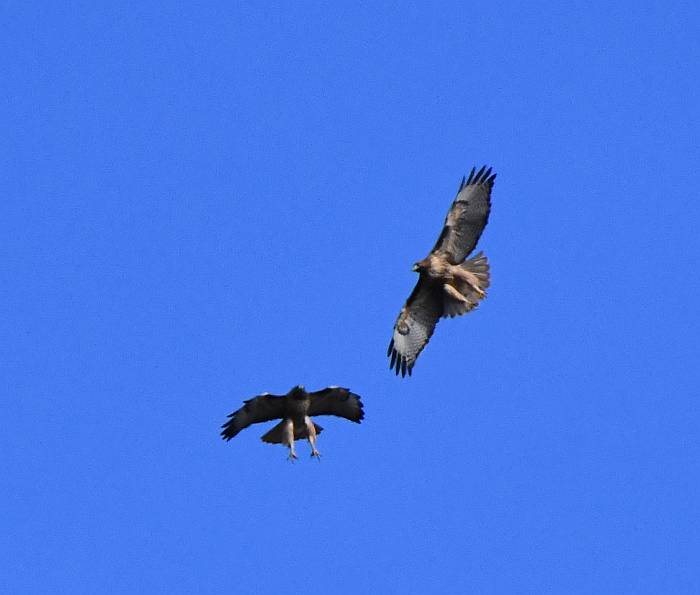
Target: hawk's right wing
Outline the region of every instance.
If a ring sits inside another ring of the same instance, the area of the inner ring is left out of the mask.
[[[286,396],[278,396],[265,393],[245,401],[243,407],[228,416],[230,419],[223,425],[221,435],[223,439],[229,440],[235,436],[242,430],[253,424],[283,418],[284,416]]]
[[[435,327],[443,312],[443,299],[440,286],[432,286],[419,279],[396,321],[392,338],[387,353],[391,357],[390,369],[395,368],[397,374],[405,376],[407,372],[411,376],[412,369],[417,358],[432,336]]]

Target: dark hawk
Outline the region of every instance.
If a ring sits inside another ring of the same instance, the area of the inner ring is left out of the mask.
[[[320,458],[320,454],[316,448],[316,438],[323,428],[312,421],[311,416],[334,415],[360,424],[364,416],[363,405],[359,397],[346,388],[333,386],[314,392],[307,392],[302,385],[296,385],[285,395],[275,395],[265,393],[245,401],[243,407],[229,415],[229,419],[222,427],[221,436],[227,441],[252,424],[279,419],[283,420],[262,436],[263,442],[288,445],[289,451],[289,459],[293,461],[297,458],[294,446],[295,440],[307,439],[311,447],[311,457]]]

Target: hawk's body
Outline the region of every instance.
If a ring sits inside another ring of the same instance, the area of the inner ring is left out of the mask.
[[[481,253],[465,261],[466,257],[473,251],[488,220],[490,209],[490,195],[496,175],[484,166],[476,174],[473,168],[468,179],[462,180],[456,197],[447,215],[443,229],[436,244],[428,256],[414,265],[414,270],[421,276],[397,318],[387,355],[391,357],[390,366],[403,375],[410,374],[418,356],[430,339],[439,318],[459,316],[474,309],[485,296],[485,290],[490,284],[489,266],[486,257]]]
[[[246,401],[242,408],[229,415],[229,420],[223,425],[222,438],[229,440],[251,424],[278,419],[283,420],[262,436],[262,440],[268,443],[279,443],[287,445],[290,450],[290,459],[296,459],[294,440],[308,439],[312,449],[312,456],[321,457],[316,447],[316,437],[323,429],[311,420],[311,416],[322,415],[335,415],[360,423],[364,416],[363,407],[359,396],[344,388],[332,386],[315,392],[307,392],[302,385],[294,386],[286,395],[277,396],[266,393]]]

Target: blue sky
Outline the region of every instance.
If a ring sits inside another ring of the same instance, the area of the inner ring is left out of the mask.
[[[698,208],[700,15],[690,3],[426,4],[301,3],[183,5],[130,3],[109,7],[83,3],[29,8],[18,2],[3,9],[2,200],[0,204],[3,339],[0,343],[2,381],[0,591],[11,593],[268,593],[313,591],[329,593],[697,593],[700,588],[698,393]],[[462,174],[485,162],[497,171],[491,219],[480,244],[492,263],[491,295],[474,314],[441,323],[409,380],[391,375],[385,353],[395,317],[416,280],[410,266],[432,247]],[[314,390],[333,383],[362,394],[367,417],[363,425],[323,417],[319,464],[300,442],[298,464],[287,463],[285,449],[258,440],[270,425],[252,427],[225,445],[217,434],[226,415],[259,391],[284,392],[299,382]]]

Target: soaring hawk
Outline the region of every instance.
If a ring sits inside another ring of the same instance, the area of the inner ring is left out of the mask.
[[[448,212],[443,229],[434,247],[426,258],[415,263],[413,271],[419,273],[419,279],[397,318],[387,354],[391,358],[390,367],[403,376],[411,373],[417,358],[432,336],[435,327],[440,318],[459,316],[474,309],[485,296],[485,290],[490,284],[489,264],[486,257],[480,252],[468,260],[464,260],[475,248],[489,217],[491,202],[491,191],[496,175],[484,166],[477,173],[473,167],[467,179],[462,179],[457,195]]]

